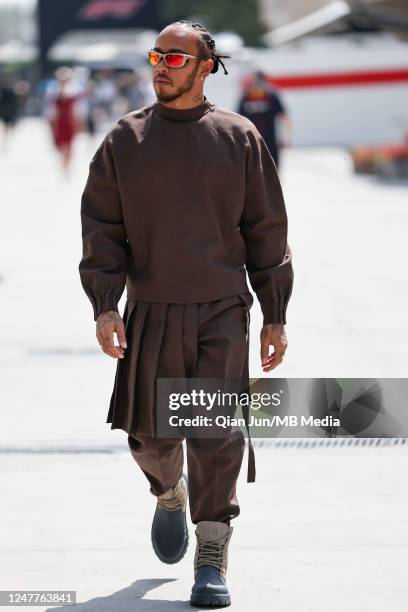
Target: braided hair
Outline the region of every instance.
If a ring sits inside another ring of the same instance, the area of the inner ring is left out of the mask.
[[[216,73],[218,70],[220,63],[224,70],[224,74],[229,74],[221,58],[230,58],[231,56],[219,54],[215,47],[215,42],[207,28],[200,23],[187,20],[179,20],[173,23],[176,24],[181,24],[194,30],[199,32],[200,36],[199,42],[200,46],[200,51],[203,59],[212,59],[214,63],[211,73]]]

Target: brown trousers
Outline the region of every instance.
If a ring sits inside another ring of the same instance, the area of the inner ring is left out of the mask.
[[[245,440],[241,432],[234,432],[240,434],[229,438],[186,438],[189,503],[191,520],[193,524],[206,520],[226,522],[239,515],[240,511],[236,491],[236,485],[242,462],[245,445]],[[129,447],[132,455],[150,482],[150,491],[155,495],[159,495],[177,483],[183,473],[184,453],[181,438],[156,438],[140,435],[128,436]]]
[[[112,427],[127,430],[130,452],[149,481],[151,494],[159,495],[177,483],[183,472],[183,438],[156,437],[157,423],[155,389],[156,378],[240,378],[248,382],[249,334],[249,311],[253,301],[252,294],[246,293],[206,303],[180,304],[167,304],[144,302],[128,302],[124,315],[125,329],[128,345],[125,359],[119,361],[107,422],[112,422]],[[245,447],[245,438],[240,430],[224,438],[186,438],[190,514],[193,524],[205,520],[228,522],[240,513],[236,492],[236,484],[242,463]],[[255,464],[252,442],[249,438],[248,482],[255,481]]]

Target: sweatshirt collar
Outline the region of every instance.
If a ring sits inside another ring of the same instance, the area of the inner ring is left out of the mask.
[[[204,95],[204,101],[199,105],[190,108],[184,109],[177,109],[168,107],[163,104],[158,100],[154,104],[154,108],[158,114],[165,118],[172,120],[179,121],[193,120],[199,118],[209,111],[209,110],[212,105]]]

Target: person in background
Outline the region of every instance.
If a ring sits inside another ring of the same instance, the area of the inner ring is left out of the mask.
[[[97,131],[97,117],[98,111],[97,104],[96,87],[95,82],[90,78],[86,84],[85,99],[86,107],[85,122],[85,127],[87,132],[90,137],[92,143]]]
[[[118,90],[114,70],[105,69],[107,70],[99,70],[95,76],[95,93],[97,104],[98,112],[101,122],[109,123],[116,119],[114,107],[118,96]]]
[[[8,137],[17,120],[18,114],[18,96],[14,88],[9,80],[3,77],[0,81],[0,120],[4,125],[4,140],[3,145],[6,149]]]
[[[253,81],[243,95],[239,103],[238,113],[246,117],[252,121],[264,139],[266,143],[277,168],[279,168],[281,146],[290,146],[290,141],[291,123],[285,106],[276,89],[269,83],[265,73],[261,70],[256,70]],[[284,141],[280,141],[277,135],[277,130],[276,119],[278,118],[285,124],[286,132],[286,137]]]
[[[80,129],[80,118],[76,106],[79,100],[84,95],[72,88],[72,70],[67,67],[62,67],[56,70],[57,88],[53,93],[51,104],[51,111],[48,115],[52,131],[53,139],[55,145],[62,157],[63,166],[65,171],[70,168],[72,156],[72,147],[75,136]]]
[[[124,75],[120,89],[122,95],[126,98],[127,106],[126,112],[130,112],[135,109],[141,108],[147,104],[147,101],[144,89],[143,77],[135,70]]]

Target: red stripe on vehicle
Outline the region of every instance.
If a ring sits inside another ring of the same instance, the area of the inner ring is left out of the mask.
[[[408,69],[389,69],[385,70],[337,72],[295,75],[290,75],[268,76],[267,80],[273,85],[282,89],[299,89],[319,87],[340,87],[349,86],[391,83],[408,82]],[[252,79],[246,79],[244,84],[250,84]]]

